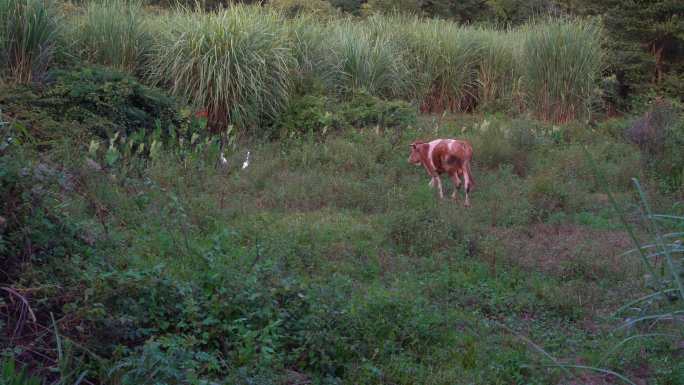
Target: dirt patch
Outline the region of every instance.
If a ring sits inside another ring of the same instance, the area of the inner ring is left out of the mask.
[[[623,231],[595,230],[580,226],[570,225],[558,225],[537,224],[522,230],[508,229],[495,229],[494,234],[505,245],[506,259],[526,269],[530,269],[565,277],[580,274],[585,278],[599,278],[606,274],[620,274],[634,269],[634,261],[619,256],[633,246],[627,233]]]

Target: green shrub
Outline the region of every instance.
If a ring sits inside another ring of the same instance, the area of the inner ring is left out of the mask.
[[[377,128],[402,130],[416,124],[417,112],[410,104],[402,101],[388,101],[363,93],[357,93],[349,101],[335,102],[323,95],[309,95],[293,99],[289,106],[278,121],[278,127],[281,137],[292,137],[310,134],[321,136],[336,129],[348,127],[363,128]]]
[[[306,134],[325,135],[327,131],[342,127],[344,124],[340,119],[339,114],[334,113],[331,102],[327,97],[320,95],[310,95],[293,99],[278,121],[281,137],[291,137]]]
[[[357,93],[347,102],[343,104],[339,110],[342,120],[353,127],[370,127],[377,126],[389,128],[405,128],[416,124],[417,116],[417,112],[415,108],[408,103],[399,100],[391,101],[387,101],[370,95],[365,93]]]
[[[330,3],[334,6],[342,10],[342,11],[354,14],[359,14],[361,10],[361,6],[363,2],[362,0],[330,0]]]
[[[12,82],[25,84],[40,80],[52,61],[58,29],[55,9],[51,0],[0,0],[0,78],[5,75]]]
[[[29,262],[37,265],[65,259],[75,254],[85,254],[84,241],[79,235],[79,228],[74,221],[61,215],[53,205],[51,196],[60,189],[73,189],[73,183],[65,173],[54,166],[43,162],[33,162],[18,145],[13,144],[0,155],[0,217],[6,218],[0,229],[0,254],[6,274],[3,279],[10,279],[20,272],[24,262]]]
[[[74,121],[84,124],[94,133],[103,138],[111,138],[117,130],[126,135],[142,129],[151,130],[158,127],[165,130],[171,126],[179,126],[180,118],[176,100],[157,89],[143,85],[132,77],[126,74],[102,68],[92,67],[72,71],[56,70],[50,75],[53,79],[44,94],[42,104],[43,108],[48,108],[63,121]]]
[[[481,124],[474,126],[477,134],[472,140],[475,150],[474,161],[490,169],[496,169],[505,164],[510,164],[518,175],[524,176],[528,172],[531,154],[545,139],[544,130],[539,124],[529,120],[511,120],[506,126],[496,119],[485,119]]]
[[[559,183],[559,177],[552,171],[537,174],[530,177],[530,188],[528,194],[528,198],[536,211],[537,216],[542,220],[554,213],[569,208],[570,192],[566,190],[565,183]]]
[[[670,102],[663,100],[656,100],[648,111],[640,118],[634,121],[631,126],[626,132],[627,137],[640,148],[645,169],[655,174],[656,178],[660,180],[661,187],[666,191],[676,191],[684,185],[684,130],[684,120],[681,108]]]
[[[145,58],[150,52],[151,37],[145,25],[145,16],[142,7],[142,3],[135,0],[103,0],[84,3],[85,7],[82,14],[78,14],[72,17],[67,34],[69,42],[82,58],[89,62],[114,67],[120,70],[134,73],[142,71]]]
[[[504,164],[512,163],[515,154],[515,150],[511,141],[506,138],[504,129],[495,122],[484,120],[482,124],[477,127],[479,134],[473,140],[473,145],[477,152],[474,155],[474,161],[489,169],[495,169]]]

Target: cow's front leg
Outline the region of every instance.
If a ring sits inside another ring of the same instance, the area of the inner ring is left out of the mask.
[[[439,195],[440,199],[443,199],[444,197],[443,189],[441,181],[441,178],[437,177],[435,178],[437,186],[439,191]]]
[[[457,172],[454,172],[454,173],[450,175],[452,182],[454,186],[454,190],[452,194],[452,199],[457,200],[458,198],[458,190],[460,189],[461,185],[461,181],[459,177]]]

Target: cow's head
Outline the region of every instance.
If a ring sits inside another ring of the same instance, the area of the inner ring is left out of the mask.
[[[421,142],[414,142],[410,144],[410,155],[408,161],[413,164],[417,165],[421,164],[421,154],[419,148],[421,144],[424,144]]]

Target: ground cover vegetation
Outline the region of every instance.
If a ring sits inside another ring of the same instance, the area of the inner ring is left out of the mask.
[[[681,33],[676,2],[655,1],[641,7],[631,4],[601,20],[597,3],[617,11],[617,3],[486,1],[372,1],[276,0],[262,5],[209,3],[177,7],[166,2],[0,0],[0,384],[684,384],[684,246],[684,128],[677,62]],[[437,200],[423,169],[407,164],[409,142],[438,136],[468,139],[475,150],[473,207],[465,210],[459,202]]]

